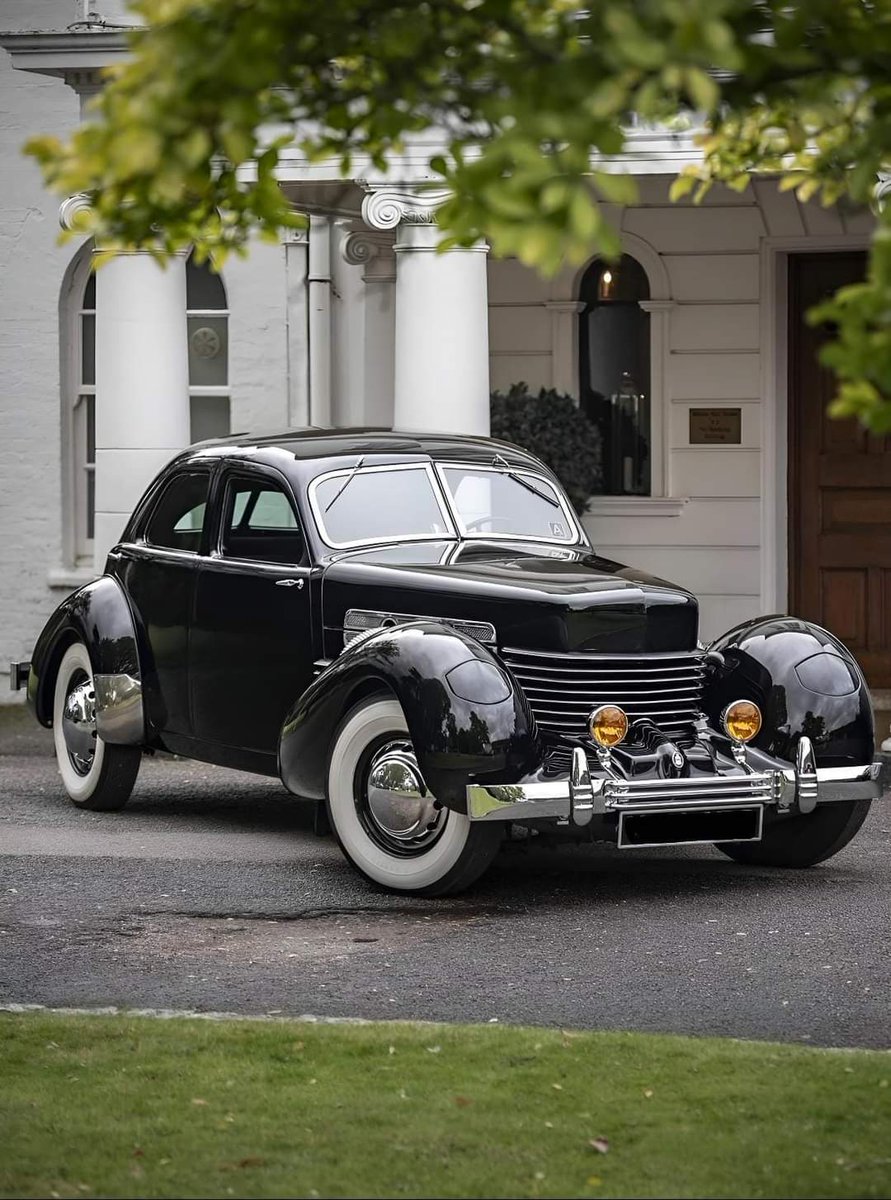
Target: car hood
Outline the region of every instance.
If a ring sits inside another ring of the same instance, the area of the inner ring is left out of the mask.
[[[560,651],[584,650],[621,653],[691,650],[697,645],[698,603],[689,592],[636,569],[601,557],[587,547],[559,547],[546,543],[472,542],[427,542],[352,551],[332,558],[324,569],[322,597],[326,642],[339,636],[347,610],[356,608],[396,614],[482,621],[495,625],[499,645]]]

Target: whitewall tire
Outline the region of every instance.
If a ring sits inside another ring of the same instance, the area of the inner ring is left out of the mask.
[[[334,737],[327,771],[327,806],[330,823],[343,852],[352,865],[367,878],[393,891],[429,896],[451,894],[467,888],[485,871],[497,852],[503,834],[499,825],[474,825],[466,815],[442,807],[426,789],[412,749],[402,708],[396,700],[371,696],[346,713]]]
[[[79,807],[96,811],[113,811],[122,808],[132,792],[141,761],[141,747],[106,744],[96,733],[94,685],[91,663],[85,646],[77,641],[69,646],[61,661],[55,683],[53,710],[53,729],[56,759],[63,784],[72,802]]]

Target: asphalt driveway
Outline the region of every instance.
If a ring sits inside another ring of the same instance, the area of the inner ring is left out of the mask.
[[[310,807],[290,798],[275,782],[203,765],[160,758],[145,760],[133,799],[119,815],[79,812],[64,798],[50,753],[50,739],[16,715],[0,709],[0,1003],[38,1003],[53,1006],[118,1006],[341,1016],[534,1023],[567,1027],[625,1028],[891,1048],[891,802],[877,803],[856,841],[829,863],[805,873],[736,866],[710,848],[630,852],[601,847],[532,853],[510,846],[471,894],[445,901],[409,900],[380,893],[351,872],[333,842],[313,835]]]

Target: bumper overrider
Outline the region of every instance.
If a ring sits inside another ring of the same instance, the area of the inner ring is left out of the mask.
[[[672,778],[627,779],[611,773],[592,775],[586,754],[580,746],[574,747],[569,774],[545,780],[534,779],[508,785],[474,783],[466,787],[468,817],[474,821],[524,822],[541,820],[586,827],[595,817],[618,816],[618,844],[624,846],[722,840],[760,840],[764,809],[791,814],[810,814],[819,804],[881,797],[880,763],[837,767],[816,767],[810,738],[800,738],[795,767],[778,764],[775,769],[757,770],[740,763],[733,773]]]

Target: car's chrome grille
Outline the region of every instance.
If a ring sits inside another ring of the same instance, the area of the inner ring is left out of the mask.
[[[544,729],[575,736],[586,733],[586,719],[593,707],[608,703],[617,704],[625,710],[631,720],[648,717],[660,728],[676,736],[689,731],[700,711],[704,677],[704,654],[700,652],[652,653],[637,655],[610,655],[598,653],[555,653],[503,648],[501,657],[523,688],[539,725]]]

